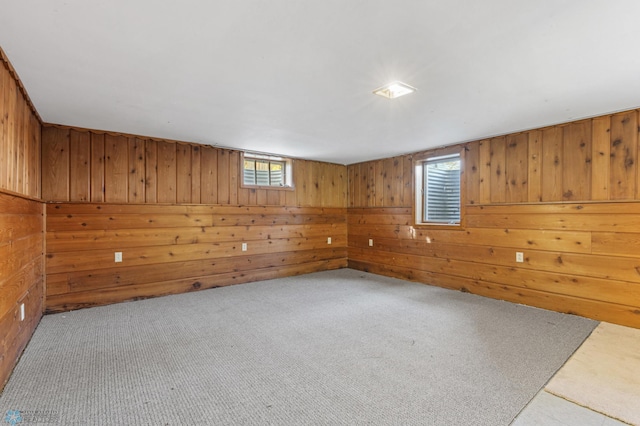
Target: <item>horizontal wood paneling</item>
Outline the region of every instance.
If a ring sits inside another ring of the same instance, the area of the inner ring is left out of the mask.
[[[40,119],[17,75],[1,48],[0,50],[0,392],[4,386],[14,366],[34,331],[42,315],[43,293],[43,247],[44,205],[38,199],[41,193],[41,155],[41,126]],[[20,304],[25,304],[25,320],[20,320]]]
[[[44,204],[38,201],[27,199],[0,191],[0,391],[6,382],[17,360],[30,338],[42,315],[43,283],[43,227],[44,221],[43,216]],[[25,321],[20,320],[20,306],[25,303]]]
[[[413,177],[399,176],[389,160],[379,160],[349,166],[348,252],[350,267],[559,311],[640,328],[640,202],[638,186],[638,111],[634,110],[465,144],[463,191],[468,199],[464,211],[464,227],[457,230],[413,226],[412,199],[405,197],[377,197],[381,188],[396,188]],[[515,263],[516,250],[524,253],[524,263]],[[397,184],[385,182],[391,174]],[[369,246],[369,238],[374,240],[373,248]]]
[[[347,228],[345,208],[304,207],[193,205],[159,205],[50,203],[47,207],[47,243],[46,266],[48,280],[46,306],[49,313],[122,301],[215,287],[239,283],[345,267],[347,263]],[[115,251],[123,252],[123,263],[114,263]],[[247,243],[248,251],[242,252],[242,243]],[[327,237],[332,237],[332,245],[327,244]]]
[[[505,222],[494,226],[490,208],[474,209],[478,220],[469,221],[466,229],[457,231],[430,229],[416,229],[409,225],[394,225],[390,222],[406,223],[411,217],[398,215],[395,208],[386,212],[378,210],[367,215],[365,208],[349,214],[349,267],[400,277],[497,298],[585,316],[640,328],[640,256],[633,251],[640,243],[640,233],[621,234],[585,231],[592,218],[589,213],[572,213],[581,209],[547,209],[547,205],[526,206],[527,213],[519,215],[516,206],[511,206],[514,211],[510,216],[520,229],[505,227]],[[632,206],[628,203],[609,203],[607,216],[614,217],[623,216]],[[577,223],[567,229],[540,229],[540,216],[550,223]],[[615,235],[624,235],[622,242],[628,243],[628,250],[618,246]],[[515,251],[524,252],[524,263],[515,263]],[[368,245],[368,239],[374,239],[373,248]],[[632,203],[636,209],[640,209],[640,203]]]
[[[45,125],[42,132],[43,189],[42,198],[47,201],[80,202],[86,201],[120,203],[174,203],[197,204],[347,207],[347,181],[346,166],[299,159],[293,161],[293,189],[271,189],[243,188],[240,184],[240,156],[238,151],[152,138],[52,125]],[[394,197],[391,192],[387,191],[388,197]],[[400,174],[400,164],[396,168]]]

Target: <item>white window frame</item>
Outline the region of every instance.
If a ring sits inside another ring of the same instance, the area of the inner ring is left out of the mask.
[[[465,188],[463,176],[464,164],[464,150],[456,149],[439,150],[435,152],[425,154],[414,157],[414,220],[415,226],[422,227],[426,227],[431,226],[439,228],[463,229],[464,223],[464,192]],[[457,159],[460,163],[460,188],[459,207],[460,217],[458,222],[432,221],[425,220],[424,201],[426,194],[424,170],[425,165],[432,162],[447,159]]]
[[[251,188],[280,189],[293,189],[293,160],[286,157],[274,156],[249,152],[243,152],[240,158],[240,179],[242,187]],[[250,160],[259,160],[283,163],[284,167],[284,183],[280,185],[273,185],[245,184],[245,159]]]

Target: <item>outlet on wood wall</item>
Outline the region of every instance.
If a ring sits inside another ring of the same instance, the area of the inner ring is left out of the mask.
[[[640,327],[640,178],[638,167],[638,111],[634,110],[465,144],[463,189],[468,204],[464,207],[464,227],[454,230],[414,226],[411,191],[413,172],[410,155],[348,166],[349,186],[348,235],[349,267],[422,282],[625,325]],[[524,263],[515,262],[515,252],[524,252]]]

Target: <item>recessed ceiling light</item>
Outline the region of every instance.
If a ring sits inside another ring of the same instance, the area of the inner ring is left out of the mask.
[[[395,81],[388,84],[373,91],[373,93],[387,98],[392,99],[411,93],[417,90],[417,89],[405,83],[399,81]]]

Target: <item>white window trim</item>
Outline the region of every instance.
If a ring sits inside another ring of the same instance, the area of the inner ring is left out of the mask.
[[[463,170],[464,166],[463,155],[463,151],[457,150],[454,151],[448,150],[448,152],[433,153],[432,155],[423,155],[418,157],[414,157],[414,180],[413,184],[414,190],[414,225],[420,227],[428,227],[458,229],[463,229],[464,223],[464,187]],[[460,196],[460,220],[456,223],[428,221],[423,221],[423,187],[424,183],[423,168],[426,163],[435,160],[450,158],[457,158],[460,162],[461,181]]]
[[[250,188],[255,188],[277,190],[291,190],[294,188],[293,181],[293,160],[287,157],[275,156],[263,154],[259,154],[250,152],[242,152],[240,158],[240,179],[241,187]],[[284,173],[285,175],[285,181],[284,185],[250,185],[244,183],[244,164],[245,158],[249,159],[274,161],[283,162],[285,167]]]

